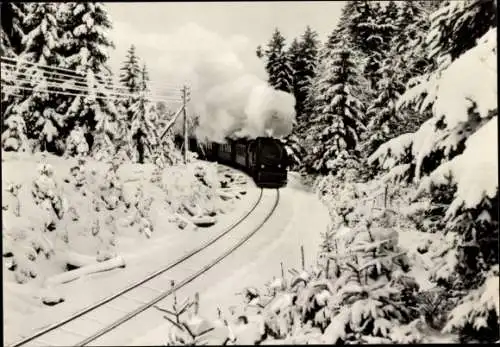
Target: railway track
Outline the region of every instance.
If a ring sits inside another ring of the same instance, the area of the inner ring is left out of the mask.
[[[272,215],[278,205],[279,199],[279,190],[261,190],[258,199],[247,213],[215,237],[173,262],[113,295],[59,322],[46,327],[41,330],[10,345],[11,347],[26,346],[54,346],[59,345],[70,346],[103,345],[106,338],[113,340],[113,334],[119,336],[120,332],[126,331],[128,325],[140,320],[153,306],[169,296],[176,291],[186,286],[223,260],[249,240],[266,222]],[[169,286],[172,281],[177,283],[173,286]],[[191,273],[186,277],[185,272]],[[248,218],[251,214],[253,218]]]

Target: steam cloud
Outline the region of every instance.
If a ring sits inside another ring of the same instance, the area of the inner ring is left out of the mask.
[[[162,35],[161,43],[165,52],[158,58],[157,65],[162,75],[167,77],[167,83],[185,83],[191,88],[191,100],[189,105],[188,114],[199,117],[196,135],[200,140],[223,142],[226,137],[247,137],[254,138],[260,136],[285,136],[290,133],[295,122],[295,100],[293,95],[272,89],[266,82],[254,75],[247,72],[245,65],[251,64],[258,67],[263,65],[255,55],[254,47],[250,47],[246,38],[235,36],[225,39],[195,24],[191,23],[180,28],[172,34],[167,36]],[[178,121],[175,127],[180,130],[182,121]]]

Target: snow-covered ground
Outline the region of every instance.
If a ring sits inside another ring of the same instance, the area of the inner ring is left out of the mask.
[[[326,231],[329,217],[326,207],[311,193],[301,185],[298,175],[290,172],[288,186],[281,190],[281,201],[275,215],[251,240],[214,268],[208,271],[206,276],[196,281],[185,290],[181,290],[178,294],[179,300],[183,300],[188,294],[191,298],[195,292],[199,292],[200,302],[199,313],[208,319],[213,319],[217,317],[218,307],[226,317],[231,316],[229,312],[236,306],[242,306],[243,298],[239,293],[247,287],[262,288],[266,282],[282,275],[280,263],[283,263],[284,271],[288,273],[288,269],[301,269],[301,245],[304,249],[305,263],[306,267],[313,265],[316,260],[322,233]],[[158,312],[156,322],[151,321],[151,330],[146,332],[128,344],[132,345],[157,345],[165,343],[170,324],[166,321],[161,322],[162,313]],[[173,299],[165,299],[159,306],[168,308]]]
[[[21,336],[55,322],[112,294],[176,259],[217,233],[246,212],[258,197],[258,190],[248,178],[236,173],[231,176],[243,178],[241,183],[229,181],[229,189],[202,190],[202,186],[193,176],[199,173],[199,167],[205,165],[205,180],[230,180],[223,172],[214,175],[216,166],[197,162],[187,168],[168,169],[163,172],[162,187],[150,181],[154,173],[154,165],[121,165],[116,174],[123,195],[131,195],[141,186],[142,200],[153,199],[145,218],[151,225],[148,236],[142,223],[120,224],[135,211],[133,207],[126,208],[123,201],[114,209],[103,208],[99,212],[91,210],[97,203],[91,199],[103,182],[92,184],[90,179],[93,175],[97,181],[104,179],[109,165],[104,163],[90,162],[95,175],[88,172],[83,173],[85,183],[77,190],[69,169],[77,164],[76,159],[65,159],[54,157],[28,156],[3,152],[2,183],[4,187],[19,185],[19,217],[15,212],[16,198],[3,193],[3,237],[4,269],[3,287],[4,297],[4,342],[11,342]],[[44,219],[38,216],[43,210],[34,203],[31,195],[32,183],[38,177],[37,168],[42,160],[53,168],[56,194],[61,196],[66,218],[70,218],[68,211],[72,206],[78,215],[78,221],[56,218],[56,228],[52,231],[44,229]],[[69,255],[78,254],[80,258],[95,263],[103,249],[115,256],[120,255],[124,260],[126,267],[98,273],[93,273],[70,282],[47,287],[47,279],[65,272]],[[175,213],[177,206],[171,206],[182,201],[187,203],[189,199],[194,199],[203,210],[210,210],[215,216],[217,223],[210,227],[197,227],[184,223],[182,219],[189,221],[189,215],[185,211],[183,217]],[[115,232],[107,235],[106,224],[95,236],[91,227],[95,219],[105,220],[113,217]],[[49,297],[64,298],[64,302],[51,306],[44,305],[41,299]],[[105,243],[108,237],[114,240],[111,245]],[[225,199],[216,193],[223,190]],[[86,195],[81,194],[84,188],[88,189]],[[240,191],[248,192],[243,196]]]
[[[186,190],[194,188],[184,181],[174,187],[182,191],[169,191],[166,180],[175,181],[176,172],[164,172],[162,189],[150,181],[154,174],[154,166],[125,164],[119,167],[116,174],[123,195],[141,186],[143,199],[152,198],[152,207],[148,216],[152,226],[150,236],[128,226],[117,225],[113,247],[106,250],[123,258],[126,267],[90,274],[69,282],[48,286],[47,279],[67,272],[68,255],[72,254],[96,262],[107,236],[93,235],[90,229],[95,216],[112,215],[118,222],[132,212],[127,209],[92,211],[97,203],[90,198],[103,183],[90,182],[93,175],[98,180],[106,176],[109,164],[90,162],[95,173],[84,172],[75,178],[70,177],[71,168],[78,165],[76,159],[65,159],[49,156],[3,153],[3,187],[18,185],[19,217],[14,211],[15,197],[4,199],[4,256],[3,260],[4,272],[3,286],[4,294],[4,342],[8,343],[68,316],[128,286],[176,259],[216,234],[245,214],[258,199],[259,190],[247,177],[241,185],[233,184],[237,192],[244,190],[247,194],[231,199],[219,199],[217,207],[217,224],[206,228],[186,226],[180,229],[178,220],[171,221],[172,211],[167,205],[186,198]],[[288,186],[281,190],[281,201],[273,216],[254,237],[226,259],[178,294],[182,296],[200,292],[200,312],[208,318],[214,317],[219,307],[226,313],[232,307],[241,303],[243,298],[236,294],[249,286],[259,287],[272,278],[281,274],[280,262],[286,270],[301,267],[301,247],[304,248],[306,267],[315,261],[321,236],[329,220],[327,209],[301,185],[299,176],[291,172]],[[41,210],[30,195],[33,183],[39,176],[37,170],[43,162],[52,168],[55,194],[61,196],[64,212],[74,207],[79,218],[71,223],[63,217],[56,221],[55,230],[43,229],[44,220],[36,217]],[[122,342],[136,344],[156,344],[164,342],[167,328],[159,314],[146,328],[132,335],[137,339]],[[52,306],[44,305],[43,298],[64,298],[62,303]],[[36,247],[37,235],[46,240],[46,247]],[[84,176],[82,187],[76,189],[73,180]],[[24,259],[25,253],[31,253],[35,252],[34,258]],[[218,173],[218,180],[224,180],[224,171]],[[171,299],[167,298],[161,305],[168,305]],[[201,205],[206,208],[207,202],[202,200]],[[86,195],[81,194],[84,188],[88,189]],[[190,168],[182,168],[189,173]],[[35,276],[29,276],[31,270]]]

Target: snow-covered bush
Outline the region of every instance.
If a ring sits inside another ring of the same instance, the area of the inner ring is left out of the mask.
[[[51,165],[42,163],[38,169],[39,177],[33,182],[32,195],[35,201],[35,204],[39,205],[45,210],[48,215],[48,219],[45,226],[48,230],[52,230],[55,226],[57,219],[61,219],[63,217],[65,210],[65,204],[62,193],[54,178],[54,170]]]
[[[89,147],[86,139],[85,134],[82,128],[78,126],[71,131],[67,139],[66,146],[66,155],[73,156],[84,156],[88,155],[89,151]]]
[[[170,170],[168,178],[168,182],[164,182],[164,188],[168,195],[172,210],[181,214],[187,212],[192,215],[199,215],[207,213],[212,214],[215,210],[215,198],[216,200],[215,189],[221,185],[217,180],[212,179],[217,176],[214,167],[203,164],[195,164],[193,163],[184,168],[187,170]]]
[[[27,151],[30,147],[26,133],[26,125],[24,119],[20,116],[16,114],[12,114],[5,122],[6,128],[2,134],[2,148],[6,151]]]

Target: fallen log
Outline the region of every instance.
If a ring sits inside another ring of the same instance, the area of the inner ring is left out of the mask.
[[[222,191],[228,193],[246,194],[246,189],[245,189],[242,187],[226,187],[224,188],[219,188],[221,192]]]
[[[193,224],[200,227],[208,227],[214,225],[217,221],[217,219],[213,217],[207,216],[195,216],[190,218]]]
[[[196,210],[195,212],[195,208],[192,207],[185,203],[182,203],[183,208],[192,216],[195,216],[199,214]]]
[[[218,191],[218,195],[224,200],[228,200],[236,198],[234,194],[231,194],[225,191]]]
[[[62,296],[51,288],[45,288],[41,297],[41,299],[42,303],[48,306],[52,306],[56,305],[65,301],[64,297]]]
[[[73,266],[78,268],[90,265],[96,263],[96,258],[91,256],[81,254],[69,251],[68,251],[66,255],[66,264]]]
[[[53,276],[49,278],[45,281],[45,286],[51,286],[60,284],[70,282],[79,278],[86,275],[99,272],[108,271],[120,267],[125,267],[125,260],[119,256],[112,259],[98,263],[97,262],[77,269]]]

